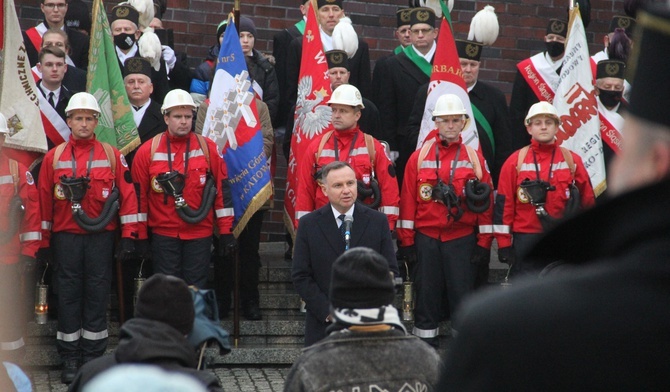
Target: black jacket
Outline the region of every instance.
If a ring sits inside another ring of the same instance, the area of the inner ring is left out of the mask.
[[[112,354],[97,358],[85,364],[81,367],[69,389],[70,392],[83,390],[86,384],[97,375],[118,364],[151,364],[156,365],[168,371],[178,372],[192,376],[210,391],[222,391],[218,378],[212,372],[196,370],[197,364],[197,357],[194,349],[180,332],[165,323],[147,319],[133,318],[124,323],[120,329],[119,344],[116,351]]]
[[[294,247],[292,279],[297,292],[306,303],[307,309],[305,328],[305,346],[310,345],[326,336],[325,329],[327,325],[325,321],[330,312],[330,302],[328,298],[330,285],[332,263],[345,251],[345,245],[333,214],[330,202],[324,206],[304,216],[300,219]],[[385,257],[389,264],[390,270],[397,276],[399,272],[387,219],[385,214],[357,203],[354,209],[350,248],[363,246],[371,248]]]
[[[140,137],[141,143],[143,143],[151,139],[155,136],[165,131],[166,127],[165,121],[160,109],[160,105],[152,99],[138,127],[138,132]],[[126,155],[126,160],[129,166],[132,167],[132,161],[137,150],[137,148]]]
[[[263,101],[268,107],[273,126],[275,126],[279,102],[279,91],[277,75],[273,66],[265,56],[257,50],[253,49],[253,56],[245,56],[248,69],[251,78],[258,83],[263,90]]]
[[[86,35],[78,31],[65,26],[64,31],[66,32],[71,49],[69,55],[75,65],[82,70],[86,70],[88,65],[89,43],[89,37]],[[38,61],[38,56],[40,48],[35,48],[24,30],[22,33],[28,57],[31,67],[36,65]],[[47,21],[43,21],[43,22],[48,29]]]
[[[558,259],[579,267],[558,272],[543,279],[516,284],[505,292],[490,292],[466,302],[458,316],[458,335],[449,348],[441,390],[476,391],[643,391],[670,391],[670,310],[670,180],[630,192],[592,209],[559,226],[542,239],[528,256],[542,264]]]
[[[275,126],[284,126],[289,116],[289,112],[291,105],[289,102],[289,98],[287,78],[287,63],[288,49],[290,44],[293,39],[302,35],[295,25],[276,33],[273,38],[273,50],[272,54],[275,59],[275,69],[278,81],[279,95],[279,103]]]

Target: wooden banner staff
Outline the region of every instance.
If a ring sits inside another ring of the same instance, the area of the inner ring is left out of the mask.
[[[237,246],[233,251],[234,275],[233,306],[233,333],[234,347],[238,347],[240,336],[240,264],[238,248]],[[240,14],[240,0],[234,0],[234,7],[233,11],[234,21],[239,32]]]

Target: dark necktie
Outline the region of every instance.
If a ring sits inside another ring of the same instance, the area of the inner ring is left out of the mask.
[[[49,92],[48,101],[51,106],[55,108],[54,99],[54,94],[53,92]]]
[[[339,227],[343,241],[345,241],[345,226],[344,222],[345,218],[345,214],[340,214],[338,217],[338,218],[341,222],[340,227]]]

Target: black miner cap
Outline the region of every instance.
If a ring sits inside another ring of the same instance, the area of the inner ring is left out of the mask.
[[[325,52],[326,60],[327,58],[328,69],[339,67],[345,68],[349,70],[348,56],[346,52],[342,50],[332,50]]]
[[[636,21],[635,19],[627,16],[614,16],[610,23],[609,30],[610,33],[614,32],[617,28],[621,28],[625,30],[626,34],[629,38],[632,37],[633,32],[635,27]]]
[[[483,44],[477,42],[464,40],[455,40],[457,50],[459,58],[464,58],[469,60],[480,61]]]
[[[415,8],[411,9],[410,16],[410,26],[421,23],[424,23],[434,27],[436,18],[435,12],[431,8],[421,7],[419,8]]]
[[[409,25],[410,23],[410,14],[412,9],[411,8],[407,8],[401,7],[396,12],[396,23],[397,27],[400,27],[404,25]]]
[[[546,34],[555,34],[563,37],[567,37],[568,25],[565,21],[557,19],[550,19],[547,27]]]
[[[670,95],[666,94],[670,89],[670,62],[668,62],[667,55],[670,51],[670,9],[668,5],[662,4],[650,4],[637,12],[637,27],[634,34],[634,41],[633,52],[628,63],[628,78],[632,86],[629,109],[630,113],[640,118],[670,127],[670,116],[666,113],[670,105]],[[659,94],[654,92],[664,92]]]
[[[139,12],[135,8],[128,4],[120,4],[113,8],[111,13],[111,17],[109,21],[110,24],[117,20],[122,19],[128,20],[132,22],[139,27]]]
[[[140,57],[130,57],[125,61],[123,69],[123,78],[130,74],[143,74],[151,78],[152,74],[152,68],[150,62],[144,58]]]
[[[597,65],[596,79],[599,79],[607,77],[611,77],[615,78],[624,79],[626,66],[624,62],[617,60],[601,60]]]

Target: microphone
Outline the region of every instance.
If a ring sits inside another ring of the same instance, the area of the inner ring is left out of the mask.
[[[345,250],[348,250],[350,245],[351,231],[351,229],[353,221],[353,216],[346,215],[343,222],[345,235],[344,233],[345,241]]]

